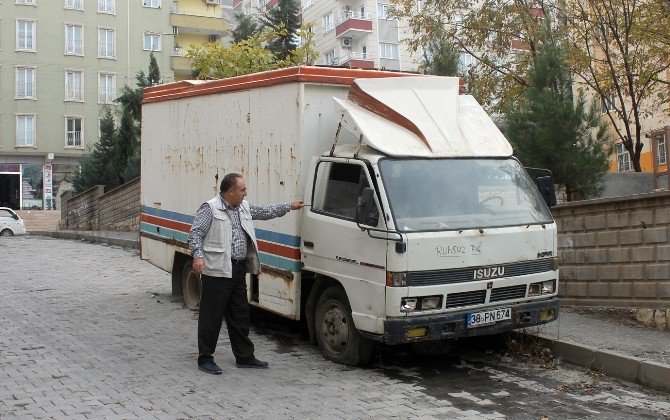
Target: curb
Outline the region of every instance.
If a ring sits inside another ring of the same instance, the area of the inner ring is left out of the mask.
[[[73,231],[29,231],[28,234],[32,235],[50,237],[59,239],[76,240],[81,240],[93,243],[113,245],[127,248],[136,249],[140,248],[139,240],[134,240],[118,238],[114,238],[105,236],[99,236]]]
[[[661,391],[670,392],[670,365],[663,363],[637,357],[611,350],[605,350],[567,340],[553,339],[531,335],[541,341],[543,345],[551,349],[554,355],[569,363],[604,373],[611,376]]]

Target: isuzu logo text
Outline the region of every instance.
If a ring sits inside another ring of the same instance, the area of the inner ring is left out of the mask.
[[[496,267],[492,267],[479,269],[474,270],[474,279],[476,280],[493,278],[500,277],[504,276],[504,266],[500,266]]]

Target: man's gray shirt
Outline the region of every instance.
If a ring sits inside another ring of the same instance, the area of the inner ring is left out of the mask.
[[[203,203],[197,211],[188,237],[188,241],[192,256],[196,258],[203,257],[203,251],[202,246],[204,239],[210,228],[212,220],[212,211],[209,203]],[[228,204],[222,197],[221,200],[226,207],[225,209],[231,221],[232,233],[232,242],[231,257],[237,259],[242,259],[246,258],[248,236],[242,228],[239,213],[239,206],[233,207]],[[249,203],[251,214],[253,220],[267,220],[285,215],[291,210],[291,203],[282,204],[262,205],[253,204]]]

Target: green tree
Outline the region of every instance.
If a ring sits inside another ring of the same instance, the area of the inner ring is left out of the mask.
[[[311,65],[318,57],[318,53],[314,47],[313,34],[311,30],[312,24],[302,25],[300,32],[301,40],[300,46],[290,52],[286,59],[279,59],[269,50],[265,48],[266,44],[277,37],[277,33],[273,28],[268,28],[238,43],[233,43],[229,48],[219,43],[210,43],[189,48],[187,52],[187,57],[191,58],[193,71],[200,78],[225,78],[299,65]]]
[[[146,85],[138,85],[138,87],[145,88],[143,87],[158,85],[161,79],[160,74],[160,70],[158,66],[157,61],[152,51],[150,54],[149,69],[148,76],[146,80]]]
[[[237,24],[236,28],[232,30],[233,39],[233,43],[238,43],[251,37],[261,31],[261,27],[253,15],[246,15],[242,13],[236,13],[235,17]]]
[[[598,196],[604,187],[602,180],[608,169],[608,157],[611,151],[606,134],[606,126],[600,121],[600,112],[596,103],[588,104],[582,92],[574,99],[569,68],[566,64],[566,55],[564,50],[547,30],[547,41],[539,45],[529,76],[530,85],[518,102],[518,107],[506,109],[505,115],[508,128],[507,135],[514,148],[516,155],[525,165],[550,169],[554,176],[555,182],[565,188],[567,200],[582,199]]]
[[[459,76],[459,52],[452,41],[449,40],[444,30],[438,30],[432,39],[428,40],[423,49],[423,62],[420,67],[421,71],[427,74],[442,76]]]
[[[119,128],[116,134],[116,152],[113,160],[117,171],[117,177],[120,185],[130,180],[124,177],[124,173],[134,154],[139,152],[138,125],[134,119],[131,110],[124,107]]]
[[[117,152],[116,150],[117,146],[115,135],[115,123],[110,107],[106,107],[102,110],[100,124],[100,140],[92,146],[88,153],[83,156],[80,160],[80,171],[75,174],[73,181],[73,188],[77,194],[82,192],[96,185],[104,185],[108,188],[113,188],[119,185],[119,179],[117,167],[115,163]]]
[[[298,0],[279,0],[276,6],[265,14],[262,18],[263,25],[275,31],[275,36],[266,46],[275,56],[279,60],[285,60],[289,58],[292,51],[298,47],[296,40],[299,39],[299,33],[301,25],[298,17],[301,12],[300,8],[300,4]]]

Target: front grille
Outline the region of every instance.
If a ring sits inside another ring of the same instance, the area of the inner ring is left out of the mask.
[[[526,285],[519,285],[515,286],[506,287],[498,288],[491,289],[490,302],[495,302],[523,298],[526,296]]]
[[[464,306],[474,305],[481,304],[485,303],[486,294],[486,290],[479,290],[475,291],[448,294],[446,300],[446,308],[450,308]]]
[[[423,286],[449,284],[468,282],[476,280],[474,274],[476,270],[494,267],[504,267],[504,275],[487,278],[486,280],[502,277],[512,277],[546,272],[552,270],[552,259],[535,260],[494,266],[483,266],[462,268],[441,270],[433,270],[409,272],[407,276],[407,286]]]

